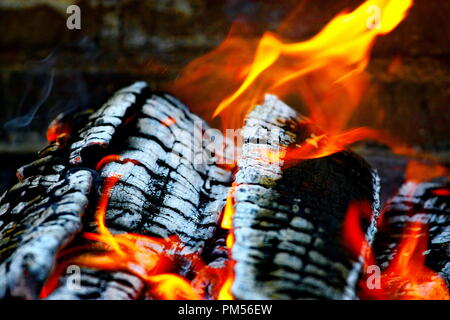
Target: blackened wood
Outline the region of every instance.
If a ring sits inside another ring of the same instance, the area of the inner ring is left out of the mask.
[[[105,225],[114,233],[134,233],[163,238],[175,235],[180,239],[179,255],[201,254],[205,245],[213,237],[231,182],[232,174],[216,165],[217,159],[204,148],[203,133],[209,128],[205,122],[193,114],[179,101],[168,94],[151,92],[145,83],[139,82],[117,92],[104,106],[74,127],[66,144],[61,145],[56,140],[43,149],[38,160],[18,170],[19,183],[10,189],[0,201],[0,271],[2,276],[0,282],[0,297],[7,296],[35,299],[54,266],[56,256],[70,241],[82,229],[81,220],[82,214],[84,231],[96,232],[94,213],[101,195],[103,182],[109,177],[120,174],[121,178],[113,188],[109,199]],[[145,296],[145,284],[141,279],[125,272],[97,271],[81,267],[82,286],[81,290],[73,290],[68,279],[71,275],[64,275],[59,282],[59,287],[48,299],[81,299],[92,298],[105,299],[140,298]],[[188,258],[185,264],[180,263],[180,274],[187,274],[191,272]],[[75,246],[83,242],[83,238],[77,238]],[[42,238],[42,229],[48,234]],[[50,238],[47,242],[38,241]]]
[[[0,224],[0,297],[7,295],[29,299],[37,298],[41,288],[51,273],[58,251],[69,243],[82,227],[81,219],[87,205],[93,178],[91,171],[82,169],[73,169],[62,175],[51,175],[27,178],[16,185],[1,199]]]
[[[141,107],[135,122],[131,123],[123,134],[114,141],[110,152],[119,155],[122,159],[137,160],[122,163],[113,161],[105,165],[98,173],[104,178],[118,173],[122,175],[112,192],[106,218],[107,224],[114,232],[134,232],[161,237],[177,235],[185,246],[185,253],[201,252],[204,245],[214,234],[232,177],[231,173],[217,166],[214,159],[202,146],[202,136],[194,131],[209,128],[205,122],[193,114],[179,101],[168,94],[151,94]]]
[[[375,237],[374,246],[377,262],[383,270],[387,268],[392,260],[397,257],[398,250],[398,246],[403,239],[408,236],[407,227],[412,223],[416,222],[423,223],[424,227],[420,235],[428,238],[428,241],[425,261],[426,266],[439,273],[446,281],[449,288],[450,286],[450,184],[447,178],[442,177],[426,182],[418,183],[410,181],[403,184],[396,195],[389,201],[383,210],[382,219],[379,229]]]
[[[80,130],[78,140],[71,145],[70,164],[79,164],[83,162],[83,155],[88,149],[92,149],[88,152],[96,152],[98,148],[107,148],[116,132],[117,128],[123,124],[127,120],[127,116],[132,108],[136,105],[140,103],[140,98],[145,97],[145,93],[149,90],[146,82],[137,82],[132,85],[124,88],[118,91],[98,110],[89,117],[89,122]]]
[[[145,298],[146,290],[145,283],[138,277],[125,272],[106,272],[102,270],[97,270],[85,268],[80,268],[80,279],[74,279],[74,273],[69,269],[70,273],[62,275],[60,281],[61,285],[46,299],[50,300],[135,300]]]
[[[267,95],[263,105],[256,107],[247,117],[243,132],[244,144],[238,164],[234,194],[235,210],[233,225],[236,241],[232,250],[232,257],[236,262],[234,269],[235,277],[232,292],[237,299],[338,299],[355,298],[355,285],[361,266],[360,260],[349,255],[342,246],[342,224],[349,205],[354,201],[368,201],[372,207],[374,217],[378,209],[378,178],[365,161],[353,153],[346,151],[322,158],[302,161],[286,169],[278,162],[270,162],[261,155],[261,150],[277,150],[277,146],[288,147],[297,142],[307,129],[299,125],[300,117],[296,112],[272,95]],[[368,239],[372,236],[374,229],[368,231]],[[273,131],[279,132],[270,136]]]

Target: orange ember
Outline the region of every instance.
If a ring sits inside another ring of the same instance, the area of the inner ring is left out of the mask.
[[[60,116],[51,122],[47,130],[46,135],[47,142],[51,143],[52,142],[56,141],[57,145],[64,146],[68,140],[72,129],[70,123],[61,119],[61,116]]]
[[[176,120],[172,117],[168,117],[160,122],[162,123],[162,124],[168,127],[171,126],[176,123]]]

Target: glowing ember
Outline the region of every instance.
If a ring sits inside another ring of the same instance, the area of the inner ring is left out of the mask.
[[[70,123],[61,119],[61,115],[51,122],[47,130],[46,134],[46,138],[49,143],[55,141],[59,145],[64,146],[68,140],[69,137],[72,129]]]
[[[167,127],[171,126],[176,123],[176,120],[174,118],[170,117],[167,118],[161,121],[163,125],[167,126]]]

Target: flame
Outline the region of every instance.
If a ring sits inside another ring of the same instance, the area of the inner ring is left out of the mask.
[[[293,43],[284,42],[277,33],[266,32],[258,42],[249,35],[249,26],[243,27],[242,23],[235,23],[230,33],[219,47],[210,53],[192,62],[175,82],[171,89],[194,107],[195,112],[207,113],[211,106],[218,105],[210,116],[214,117],[221,115],[223,128],[236,128],[242,125],[243,118],[250,108],[263,99],[263,94],[270,93],[282,96],[286,93],[297,93],[306,104],[311,119],[329,134],[334,135],[344,128],[363,95],[367,80],[363,72],[369,61],[370,52],[376,38],[393,30],[405,17],[412,4],[412,0],[367,0],[352,12],[343,12],[330,21],[318,34],[309,40]],[[289,22],[296,19],[295,15],[291,15],[281,24],[279,32],[289,29]],[[201,93],[202,90],[220,96],[227,94],[218,104],[216,98]],[[380,14],[379,19],[373,15],[375,7]]]
[[[265,32],[260,39],[255,39],[250,30],[250,26],[244,24],[240,21],[233,24],[230,32],[222,44],[210,53],[195,60],[187,66],[181,75],[172,85],[171,90],[190,105],[193,111],[205,117],[215,118],[220,116],[224,132],[230,128],[240,128],[246,115],[251,108],[262,101],[265,94],[270,93],[283,97],[297,95],[308,110],[309,122],[321,130],[301,144],[278,151],[262,150],[265,159],[271,162],[282,160],[292,164],[300,160],[324,157],[343,150],[349,145],[362,140],[372,139],[388,145],[396,154],[421,156],[411,148],[379,131],[369,128],[347,128],[348,123],[363,97],[368,81],[365,70],[369,62],[370,52],[377,37],[391,32],[405,17],[412,4],[412,0],[367,0],[351,12],[342,12],[335,17],[316,35],[309,40],[291,43],[284,41],[280,35],[296,20],[302,4],[280,25],[278,32]],[[212,111],[212,106],[218,106]]]
[[[418,222],[413,222],[408,226],[401,242],[399,245],[397,254],[395,258],[384,272],[382,278],[382,284],[385,286],[391,297],[404,300],[416,300],[420,299],[433,300],[450,300],[450,295],[444,279],[439,276],[439,274],[430,269],[425,266],[425,257],[424,252],[426,251],[428,241],[427,232],[424,232],[425,224]]]
[[[226,280],[223,286],[220,291],[218,296],[218,300],[234,300],[234,298],[231,293],[231,287],[233,283],[234,279],[234,277],[233,276],[229,276]]]
[[[234,213],[233,195],[234,187],[231,187],[227,197],[223,215],[221,224],[221,228],[229,230],[232,228],[232,217]]]
[[[170,237],[166,239],[155,238],[137,234],[128,233],[113,235],[106,226],[105,219],[106,212],[111,194],[114,187],[122,177],[119,173],[105,178],[101,194],[95,214],[95,219],[98,229],[98,233],[84,232],[83,237],[94,242],[94,245],[76,247],[65,251],[61,255],[62,262],[58,269],[41,291],[41,297],[46,297],[55,289],[57,284],[56,280],[65,266],[73,264],[91,268],[106,270],[125,270],[141,278],[149,285],[153,297],[161,299],[185,299],[196,300],[200,298],[191,285],[189,281],[180,276],[165,272],[171,268],[171,263],[174,258],[174,251],[177,251],[181,244],[177,237]],[[138,160],[123,158],[118,155],[108,155],[99,161],[97,165],[97,171],[109,162],[130,163],[138,164]],[[197,258],[192,256],[188,259],[196,262]]]
[[[450,177],[448,170],[446,167],[436,163],[427,163],[421,162],[414,160],[408,162],[406,170],[406,180],[418,183],[431,180],[437,177],[445,176]]]
[[[280,88],[290,82],[291,85],[283,90],[300,92],[302,96],[308,105],[311,119],[329,133],[334,133],[345,127],[350,115],[359,102],[364,88],[363,80],[359,76],[366,67],[369,61],[370,51],[377,36],[389,33],[404,19],[407,11],[412,6],[412,1],[404,0],[380,0],[365,2],[352,12],[339,14],[323,28],[321,32],[309,40],[295,43],[284,43],[278,35],[270,32],[265,33],[259,43],[249,71],[244,81],[236,91],[221,102],[213,113],[213,118],[229,108],[235,109],[240,106],[246,108],[253,107],[248,102],[260,100],[265,93],[278,93]],[[379,22],[374,26],[368,24],[371,17],[369,13],[376,6],[381,14]],[[295,88],[299,83],[294,81],[309,75],[308,84],[300,81],[300,87]],[[310,92],[306,95],[305,89]]]
[[[232,219],[235,211],[234,208],[234,198],[233,193],[237,183],[233,183],[232,187],[231,187],[227,197],[222,219],[221,226],[224,229],[229,230],[226,240],[226,244],[229,253],[229,257],[231,257],[231,250],[235,242],[234,235],[232,228]],[[227,269],[220,271],[226,275],[226,276],[218,295],[218,300],[235,300],[231,292],[231,287],[233,283],[234,279],[234,262],[232,261],[227,264],[226,268]]]
[[[370,289],[367,284],[367,279],[365,276],[361,281],[361,291],[360,296],[364,298],[388,300],[450,300],[450,295],[444,279],[436,272],[426,267],[424,254],[427,249],[428,239],[426,229],[426,225],[418,221],[414,221],[406,225],[397,248],[397,252],[387,268],[381,272],[380,279],[380,288],[376,288]],[[363,217],[367,217],[370,212],[370,206],[366,203],[354,203],[349,206],[343,226],[343,238],[344,244],[351,254],[355,255],[363,259],[363,273],[367,276],[369,266],[376,264],[375,255],[372,248],[367,241],[363,232],[360,219]]]

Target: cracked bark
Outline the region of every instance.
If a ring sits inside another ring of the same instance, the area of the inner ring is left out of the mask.
[[[309,129],[299,124],[300,117],[296,112],[273,96],[266,95],[264,104],[255,108],[247,117],[244,132],[244,144],[236,175],[235,200],[235,214],[233,224],[236,241],[233,247],[232,256],[236,263],[234,268],[235,278],[232,288],[233,295],[239,299],[314,299],[319,298],[336,299],[355,298],[355,285],[361,265],[360,261],[352,258],[343,250],[341,228],[347,208],[352,201],[368,201],[372,206],[374,219],[378,209],[378,178],[367,163],[352,152],[345,151],[321,158],[302,161],[288,168],[277,162],[272,163],[261,157],[257,150],[276,150],[277,143],[287,147],[299,141]],[[267,129],[279,131],[279,136],[273,141],[266,138]],[[370,228],[365,230],[371,237],[375,229]]]
[[[159,237],[178,236],[183,246],[180,254],[201,253],[205,244],[214,234],[231,180],[231,173],[215,166],[215,160],[203,147],[200,135],[194,135],[195,127],[209,128],[205,122],[193,114],[178,100],[167,94],[151,92],[145,83],[139,82],[119,91],[97,111],[90,115],[80,128],[75,128],[66,147],[59,147],[54,143],[46,147],[37,161],[19,170],[22,181],[5,193],[0,203],[1,274],[0,295],[34,299],[38,297],[41,288],[52,270],[57,254],[82,230],[95,231],[93,212],[100,196],[102,181],[119,172],[122,176],[111,192],[106,217],[106,224],[113,233],[136,233]],[[76,299],[87,298],[104,299],[139,298],[145,294],[145,286],[137,276],[121,272],[102,272],[82,268],[83,290],[72,290],[66,281],[67,276],[61,278],[60,287],[48,298],[53,299]],[[98,162],[107,155],[115,156],[98,167]],[[46,232],[46,239],[51,236],[52,246],[41,238],[42,232]],[[51,222],[47,228],[46,218]],[[25,272],[28,277],[20,277]]]

